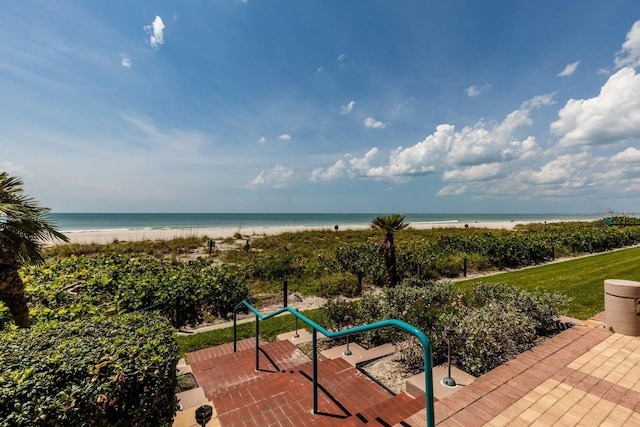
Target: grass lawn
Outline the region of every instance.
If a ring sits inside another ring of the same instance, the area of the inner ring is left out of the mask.
[[[622,279],[640,281],[640,247],[604,253],[567,261],[500,274],[487,277],[472,279],[458,282],[464,291],[470,290],[474,284],[481,282],[490,283],[505,283],[528,291],[543,290],[561,293],[573,299],[563,311],[566,315],[584,320],[604,310],[604,279]]]

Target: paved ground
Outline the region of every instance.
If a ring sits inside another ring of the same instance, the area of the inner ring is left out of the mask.
[[[603,327],[604,313],[559,334],[540,345],[482,376],[454,393],[435,402],[435,418],[438,426],[631,426],[640,425],[640,337],[631,337],[610,332]],[[255,352],[248,352],[244,355],[230,353],[227,345],[190,354],[195,368],[206,371],[212,368],[210,377],[201,379],[208,397],[218,409],[217,420],[224,426],[366,425],[426,426],[423,399],[389,402],[390,407],[380,405],[389,397],[377,391],[345,361],[331,369],[333,361],[321,368],[323,388],[321,395],[321,415],[313,415],[309,412],[310,404],[309,364],[296,348],[275,343],[261,354],[261,372],[255,372]],[[269,390],[258,392],[255,379],[261,375],[272,375]],[[221,352],[224,359],[218,359],[212,367],[207,352]],[[231,392],[216,389],[220,383],[239,385]],[[239,342],[241,348],[251,349],[253,344],[250,339]],[[413,412],[401,414],[396,408],[402,406],[408,411],[413,406]],[[227,359],[244,366],[224,364]],[[355,380],[353,386],[345,387],[350,380]]]
[[[588,321],[565,331],[530,351],[480,377],[464,389],[435,403],[436,422],[440,426],[600,426],[640,425],[640,337],[631,337],[609,332],[603,326],[603,313]],[[403,425],[420,426],[425,424],[424,411],[407,419]]]

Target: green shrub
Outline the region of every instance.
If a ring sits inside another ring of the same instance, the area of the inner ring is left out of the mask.
[[[243,278],[242,272],[238,267],[231,265],[222,265],[217,267],[211,268],[204,270],[204,288],[205,300],[211,307],[212,311],[216,313],[221,317],[226,318],[236,305],[249,297],[249,290]]]
[[[359,295],[359,290],[357,280],[351,275],[347,273],[341,272],[339,273],[335,273],[328,275],[317,281],[317,295],[327,298],[334,298],[338,296],[342,296],[351,298]]]
[[[177,383],[175,366],[178,358],[176,341],[170,325],[161,316],[151,313],[130,314],[112,318],[103,317],[69,322],[56,322],[40,323],[27,330],[14,330],[4,333],[0,345],[0,365],[4,368],[0,374],[0,426],[59,426],[63,425],[84,426],[163,426],[171,425],[177,403],[175,393]]]
[[[491,302],[498,302],[509,306],[519,313],[525,315],[532,323],[538,335],[546,335],[557,332],[559,326],[557,320],[560,308],[564,306],[569,302],[569,298],[561,294],[541,291],[535,292],[527,292],[506,284],[486,283],[479,283],[472,294],[473,303],[476,305],[484,305]]]
[[[242,270],[235,266],[212,267],[208,259],[200,258],[186,262],[172,262],[162,259],[127,257],[119,255],[108,254],[97,257],[73,257],[40,267],[31,267],[21,270],[32,308],[31,314],[34,322],[53,320],[71,320],[101,313],[119,314],[143,310],[157,309],[176,327],[198,324],[204,317],[204,310],[207,306],[215,313],[224,316],[240,301],[247,298],[249,294]]]
[[[452,355],[458,367],[464,371],[476,376],[483,374],[509,360],[526,350],[534,346],[536,337],[535,328],[528,317],[514,309],[508,304],[503,304],[496,302],[491,302],[484,306],[476,309],[466,310],[454,320],[454,332],[452,338]]]

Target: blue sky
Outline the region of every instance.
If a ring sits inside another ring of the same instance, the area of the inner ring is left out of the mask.
[[[5,2],[0,12],[0,168],[23,178],[26,192],[56,212],[329,212],[592,213],[606,210],[640,212],[640,3],[636,0],[445,1],[239,0],[183,1],[35,1]]]

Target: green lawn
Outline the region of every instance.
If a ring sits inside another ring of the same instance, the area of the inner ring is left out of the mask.
[[[562,262],[474,279],[459,282],[460,286],[467,291],[471,289],[473,284],[480,282],[491,283],[505,283],[529,291],[541,289],[561,293],[573,299],[563,311],[566,315],[581,319],[587,319],[604,310],[604,279],[622,279],[640,281],[640,247],[636,247]]]

